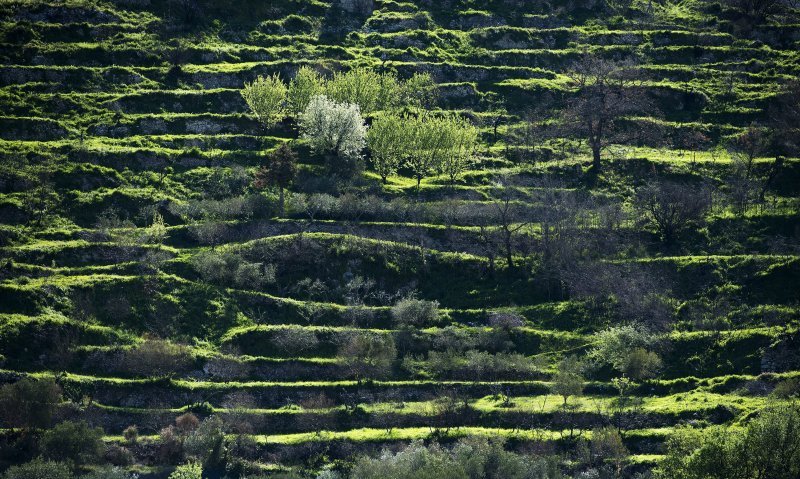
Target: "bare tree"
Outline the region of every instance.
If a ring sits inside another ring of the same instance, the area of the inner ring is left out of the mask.
[[[737,168],[741,169],[745,178],[749,179],[753,176],[753,171],[756,159],[762,156],[766,153],[769,143],[769,139],[765,130],[753,124],[732,140],[729,145],[729,151],[732,159]]]
[[[763,204],[767,190],[771,187],[783,168],[786,156],[796,156],[800,154],[800,81],[796,80],[784,85],[779,93],[771,104],[768,113],[767,127],[770,133],[770,151],[775,155],[775,159],[762,182],[762,186],[759,193],[759,199]]]
[[[777,175],[783,165],[784,159],[778,155],[765,176],[760,174],[756,167],[756,160],[769,153],[773,144],[778,150],[777,129],[767,128],[751,124],[746,130],[737,136],[729,143],[728,147],[733,165],[732,173],[728,181],[730,199],[738,212],[743,215],[751,204],[764,200],[766,190]]]
[[[770,106],[768,113],[769,117],[768,124],[773,133],[773,142],[772,147],[776,155],[788,156],[800,154],[800,80],[795,80],[783,86],[780,92]]]
[[[542,159],[549,159],[550,150],[543,148],[546,141],[556,135],[557,131],[541,119],[546,115],[543,106],[550,102],[546,101],[532,108],[525,113],[525,122],[520,126],[511,128],[507,136],[506,143],[511,145],[512,149],[509,154],[514,160],[526,163],[532,163],[537,160]]]
[[[676,133],[673,139],[673,145],[678,148],[683,156],[683,150],[687,150],[690,152],[692,159],[692,166],[694,167],[696,163],[696,155],[698,150],[706,149],[710,146],[711,142],[710,138],[702,132],[694,129],[679,129]]]
[[[592,169],[595,174],[601,170],[601,151],[611,143],[624,143],[643,138],[646,133],[654,131],[650,124],[647,129],[639,128],[635,122],[621,120],[626,117],[645,114],[652,116],[657,115],[657,109],[642,90],[632,62],[612,62],[586,53],[567,73],[571,80],[572,94],[564,103],[558,103],[560,125],[566,135],[585,138],[592,152]]]
[[[505,256],[508,267],[512,270],[516,266],[513,258],[517,243],[517,237],[522,230],[530,224],[530,219],[526,213],[525,207],[514,200],[514,190],[508,183],[507,178],[496,183],[491,192],[491,208],[486,219],[490,220],[495,228],[489,228],[484,223],[481,228],[481,236],[493,235],[497,238],[496,242],[488,239],[487,243],[499,244]]]
[[[769,16],[783,12],[786,6],[783,0],[726,0],[723,2],[743,15],[739,18],[739,22],[744,24],[747,28],[752,28],[764,22]]]
[[[656,229],[663,242],[669,245],[673,244],[677,238],[678,234],[691,225],[701,220],[710,206],[710,191],[703,185],[691,185],[670,181],[652,181],[638,189],[636,197],[636,206]]]

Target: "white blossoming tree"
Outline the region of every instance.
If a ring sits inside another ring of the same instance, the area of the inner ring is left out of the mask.
[[[308,141],[312,149],[319,154],[331,155],[341,159],[351,160],[360,158],[361,152],[365,148],[367,128],[358,106],[350,103],[339,103],[329,99],[322,94],[311,98],[308,105],[300,118],[300,126],[303,138]]]

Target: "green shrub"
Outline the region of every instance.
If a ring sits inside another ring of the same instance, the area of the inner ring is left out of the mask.
[[[185,372],[193,363],[193,357],[191,351],[188,347],[165,340],[157,339],[147,339],[139,345],[125,352],[123,360],[123,366],[125,370],[136,375],[148,377],[153,376],[166,376]]]
[[[25,378],[13,384],[6,384],[0,387],[0,416],[7,427],[37,428],[46,427],[50,424],[53,414],[61,399],[61,388],[50,378],[37,380]]]
[[[369,378],[382,378],[390,375],[392,365],[397,355],[394,339],[389,335],[359,332],[351,335],[340,347],[338,353],[339,357],[354,377],[359,380]]]
[[[687,428],[678,429],[667,441],[667,453],[656,472],[656,477],[666,479],[718,479],[767,477],[771,479],[792,479],[800,477],[800,404],[769,406],[742,431],[717,426],[706,432]]]
[[[221,286],[234,286],[245,289],[257,290],[266,284],[271,284],[275,282],[275,270],[274,265],[248,262],[238,254],[229,251],[212,250],[199,252],[191,258],[190,263],[204,281]]]
[[[794,398],[800,396],[800,378],[792,378],[781,381],[777,384],[771,393],[772,396],[778,398]]]
[[[184,449],[187,455],[202,463],[204,466],[212,468],[220,465],[223,459],[225,434],[223,430],[223,422],[218,416],[211,416],[206,419],[193,431],[187,436],[184,442]]]
[[[138,479],[138,475],[134,473],[128,473],[123,470],[116,467],[107,467],[93,471],[81,477],[80,479]]]
[[[660,367],[660,358],[651,356],[647,349],[655,343],[655,337],[640,327],[627,325],[609,328],[598,333],[594,337],[594,347],[588,353],[588,359],[598,366],[609,365],[618,371],[624,373],[633,372],[644,377]]]
[[[92,428],[84,421],[73,422],[65,421],[46,431],[42,437],[40,446],[45,456],[53,459],[68,460],[78,464],[93,463],[105,449],[102,441],[103,431],[100,427]]]
[[[69,467],[65,463],[45,461],[40,457],[28,463],[11,467],[2,475],[3,479],[72,479],[73,477]]]
[[[357,460],[349,476],[353,479],[420,478],[433,478],[466,479],[475,477],[513,479],[554,479],[563,477],[552,459],[517,454],[504,450],[502,441],[490,441],[484,438],[468,438],[460,441],[451,449],[446,449],[435,443],[427,447],[420,441],[416,441],[396,454],[385,453],[379,458],[363,457]]]
[[[202,479],[202,468],[200,464],[196,463],[189,463],[177,467],[174,472],[170,475],[168,479]]]
[[[438,307],[439,305],[437,301],[430,301],[422,300],[411,297],[398,301],[391,309],[392,318],[398,326],[409,327],[418,327],[436,322],[439,316]]]
[[[123,432],[123,437],[127,443],[133,445],[138,442],[138,427],[135,425],[129,425]]]
[[[117,444],[112,444],[107,447],[103,457],[105,461],[115,466],[128,466],[134,464],[134,457],[132,452],[125,447]]]
[[[300,355],[306,352],[316,349],[319,344],[319,340],[314,332],[304,328],[294,327],[296,328],[287,328],[281,329],[275,332],[269,340],[281,354],[289,356],[296,355]]]

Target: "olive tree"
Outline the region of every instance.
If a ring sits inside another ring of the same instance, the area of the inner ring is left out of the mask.
[[[259,76],[256,80],[250,83],[245,83],[244,87],[241,92],[243,97],[254,116],[266,127],[270,127],[279,122],[283,117],[286,111],[287,88],[277,74],[267,77]]]
[[[552,392],[562,397],[564,402],[565,407],[569,397],[582,395],[585,381],[581,371],[583,367],[580,361],[574,356],[567,356],[559,362],[557,372],[553,378],[553,382],[551,388]]]
[[[439,318],[438,301],[431,301],[423,300],[412,297],[408,297],[400,300],[391,309],[392,318],[398,325],[407,326],[413,326],[418,327],[435,322]]]
[[[796,404],[769,406],[747,424],[744,430],[726,428],[718,426],[705,431],[686,427],[677,429],[667,441],[667,452],[656,471],[655,477],[662,479],[748,479],[753,478],[792,479],[800,477],[800,407]]]
[[[397,353],[394,341],[391,335],[360,332],[351,335],[340,347],[338,351],[338,356],[354,377],[359,380],[367,378],[376,378],[385,377],[390,374],[392,364],[396,358]]]
[[[634,349],[628,353],[623,362],[621,370],[625,375],[635,381],[639,381],[654,377],[658,373],[662,366],[662,361],[659,355],[642,347]]]
[[[56,462],[46,461],[40,457],[30,462],[19,465],[12,466],[6,470],[2,477],[4,479],[73,479],[73,475],[68,465],[62,462]]]
[[[183,465],[179,465],[170,475],[168,479],[201,479],[202,475],[202,466],[199,464],[194,462],[190,462]]]
[[[459,479],[478,478],[529,479],[559,479],[563,477],[557,466],[555,457],[521,454],[506,450],[502,440],[498,440],[476,437],[460,439],[452,448],[445,448],[436,443],[426,446],[419,439],[396,453],[386,452],[377,458],[362,456],[355,461],[352,469],[347,477],[354,479],[417,478],[440,478]]]
[[[656,344],[656,337],[640,327],[629,325],[612,327],[595,334],[594,339],[594,347],[588,352],[588,359],[599,367],[607,365],[629,378],[637,381],[653,377],[661,367],[662,363],[660,357],[653,350]]]
[[[81,464],[90,463],[99,458],[104,448],[102,440],[103,432],[101,428],[92,428],[84,421],[75,422],[65,421],[44,433],[41,440],[40,446],[45,456],[51,459],[71,461],[75,464]]]
[[[125,352],[120,365],[127,372],[142,377],[165,377],[185,372],[192,364],[194,359],[190,347],[160,339],[146,339],[141,343]]]

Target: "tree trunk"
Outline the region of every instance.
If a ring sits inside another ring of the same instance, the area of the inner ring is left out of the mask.
[[[596,174],[600,172],[601,166],[601,149],[599,145],[592,145],[592,152],[593,156],[592,167]]]
[[[515,265],[513,259],[511,240],[511,235],[507,231],[505,241],[506,258],[509,269],[514,269]]]

